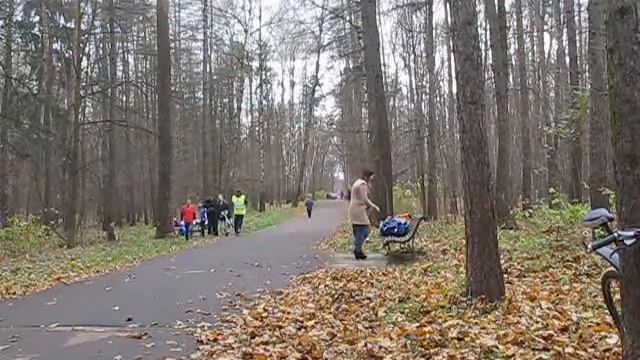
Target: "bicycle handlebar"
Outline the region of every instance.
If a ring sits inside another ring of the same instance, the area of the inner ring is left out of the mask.
[[[592,252],[607,246],[614,242],[618,239],[618,234],[619,233],[615,232],[611,234],[602,239],[596,241],[587,245],[587,250],[588,252]]]

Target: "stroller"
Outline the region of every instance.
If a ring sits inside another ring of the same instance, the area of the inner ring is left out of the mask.
[[[223,233],[227,236],[232,232],[234,228],[233,221],[229,216],[229,211],[227,210],[223,210],[220,214],[219,222],[220,230]]]

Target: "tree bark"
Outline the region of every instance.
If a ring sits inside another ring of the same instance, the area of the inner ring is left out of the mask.
[[[209,37],[208,33],[209,29],[209,22],[208,18],[209,12],[209,5],[208,0],[203,0],[203,8],[202,12],[203,20],[203,36],[202,75],[203,101],[202,112],[202,127],[198,130],[201,132],[202,166],[202,181],[201,196],[206,197],[210,192],[210,184],[209,172],[213,170],[209,168],[210,164],[209,159],[208,128],[211,121],[211,109],[209,91]]]
[[[323,6],[318,25],[318,32],[317,37],[315,67],[314,72],[306,101],[305,117],[306,121],[304,125],[303,138],[303,148],[300,157],[300,164],[298,170],[296,181],[294,198],[292,200],[292,206],[297,207],[302,195],[303,188],[304,174],[306,170],[307,162],[307,158],[311,132],[314,122],[316,99],[316,93],[319,83],[320,59],[323,47],[323,39],[325,16],[325,9]]]
[[[429,219],[437,219],[438,215],[437,198],[437,176],[436,172],[437,168],[436,135],[436,86],[435,63],[435,54],[436,50],[434,42],[433,0],[427,0],[426,4],[427,8],[426,22],[425,26],[426,36],[425,46],[428,78],[428,144],[428,167],[427,190],[427,210],[426,214]]]
[[[15,5],[14,0],[8,0],[7,9],[7,17],[5,21],[5,31],[4,35],[5,39],[3,66],[3,70],[4,74],[0,118],[0,218],[4,219],[5,214],[8,212],[9,154],[9,123],[13,121],[14,114],[11,110],[11,104],[12,100],[11,95],[13,92],[13,70],[12,65],[13,61],[13,33]]]
[[[109,5],[108,32],[109,30],[109,92],[108,117],[106,125],[107,141],[107,153],[103,155],[107,157],[106,163],[107,163],[106,179],[104,179],[103,208],[103,222],[102,227],[106,234],[107,241],[116,241],[114,226],[116,219],[116,206],[119,202],[116,186],[116,171],[115,167],[116,163],[116,127],[115,123],[117,95],[117,46],[115,34],[114,1],[110,0]]]
[[[522,201],[524,207],[528,207],[531,202],[532,194],[532,161],[530,136],[529,113],[530,102],[529,101],[529,90],[527,80],[527,70],[526,63],[523,18],[522,7],[522,0],[516,0],[515,5],[516,16],[517,48],[517,57],[519,77],[520,95],[520,114],[521,118],[522,146]]]
[[[459,172],[458,153],[458,143],[457,138],[458,130],[456,118],[456,113],[455,100],[453,90],[453,74],[452,44],[452,30],[449,19],[449,6],[450,0],[444,0],[445,26],[448,32],[446,40],[447,66],[447,83],[448,93],[447,98],[448,132],[450,139],[450,148],[451,158],[448,165],[449,173],[449,177],[450,205],[449,212],[454,215],[458,215],[459,211],[458,206]]]
[[[483,93],[484,89],[476,9],[474,2],[466,0],[451,0],[451,9],[453,25],[453,46],[455,57],[456,83],[465,85],[459,87],[457,92],[461,145],[463,177],[465,198],[466,269],[467,293],[473,297],[485,296],[492,301],[496,301],[504,297],[505,291],[498,248],[496,220],[494,210],[494,203],[489,164],[489,153],[486,129]]]
[[[571,187],[568,195],[571,201],[581,201],[582,183],[581,184],[582,172],[582,124],[578,114],[579,78],[576,32],[574,0],[564,0],[565,20],[567,32],[569,63],[569,79],[571,95],[572,122],[571,157],[570,175],[571,177]]]
[[[637,0],[620,0],[608,2],[607,17],[607,45],[609,77],[608,76],[611,124],[615,154],[615,163],[617,182],[617,206],[621,228],[640,228],[640,188],[637,183],[640,178],[640,154],[637,149],[640,139],[640,90],[638,86],[640,80],[640,16],[638,12],[640,4]],[[640,247],[636,245],[620,252],[623,280],[621,285],[622,309],[624,316],[624,334],[622,340],[624,360],[640,359]]]
[[[157,29],[158,37],[157,41],[158,61],[157,73],[158,85],[158,172],[155,218],[156,232],[156,238],[164,238],[172,232],[172,224],[170,220],[170,210],[172,175],[172,165],[173,159],[171,106],[172,102],[171,85],[171,62],[168,13],[169,9],[169,0],[157,0]]]
[[[610,160],[607,155],[611,140],[608,106],[606,68],[606,54],[604,34],[605,18],[605,9],[603,0],[590,0],[588,5],[589,37],[589,75],[591,87],[590,98],[591,103],[590,130],[590,147],[589,190],[591,208],[609,207],[609,197],[602,192],[608,186],[607,173],[607,165]]]
[[[76,0],[75,6],[73,40],[73,57],[72,66],[73,80],[70,87],[71,92],[70,111],[72,134],[68,170],[67,208],[64,225],[65,232],[67,233],[67,246],[72,247],[76,245],[77,222],[77,215],[79,206],[80,178],[80,107],[81,95],[80,91],[82,76],[82,66],[81,45],[80,45],[82,13],[81,0]]]
[[[49,0],[42,0],[41,5],[42,37],[42,105],[41,116],[45,134],[44,169],[43,200],[43,207],[49,210],[53,205],[53,199],[52,194],[53,186],[52,182],[53,174],[51,152],[53,128],[51,122],[51,112],[50,110],[52,67],[50,55],[49,22]]]
[[[498,155],[496,173],[496,215],[498,223],[503,223],[510,216],[509,191],[510,178],[509,165],[509,153],[511,152],[509,122],[508,77],[506,26],[506,13],[504,0],[497,0],[497,15],[494,0],[485,0],[485,4],[491,37],[492,65],[495,87],[498,135]]]
[[[371,135],[371,147],[374,169],[377,175],[372,191],[374,200],[381,210],[380,216],[384,217],[393,214],[393,178],[391,158],[390,130],[388,122],[387,107],[380,55],[380,41],[376,17],[376,0],[364,0],[360,2],[364,43],[364,58],[366,78],[368,115],[370,127],[373,131]]]
[[[554,96],[554,119],[549,137],[550,141],[547,157],[548,163],[548,175],[549,179],[548,184],[550,192],[560,192],[560,174],[558,154],[558,133],[561,121],[564,111],[564,90],[565,83],[563,75],[563,70],[566,66],[565,54],[563,42],[563,31],[560,0],[554,0],[554,17],[555,27],[556,49],[555,83]],[[549,199],[553,205],[554,194],[550,194]]]

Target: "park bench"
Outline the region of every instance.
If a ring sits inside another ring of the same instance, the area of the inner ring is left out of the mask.
[[[383,246],[386,250],[386,254],[390,254],[391,250],[391,245],[398,245],[403,248],[411,251],[415,251],[415,236],[421,224],[425,219],[423,216],[412,217],[409,221],[409,230],[407,234],[403,236],[389,236],[383,237]]]

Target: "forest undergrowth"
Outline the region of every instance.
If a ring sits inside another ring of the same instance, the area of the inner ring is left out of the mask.
[[[600,296],[599,277],[606,267],[604,263],[585,252],[581,244],[586,235],[579,223],[587,207],[560,202],[555,210],[543,205],[516,215],[520,229],[500,231],[500,246],[507,293],[503,301],[494,304],[481,300],[470,300],[465,296],[464,243],[464,227],[460,221],[442,221],[425,224],[417,238],[417,248],[423,258],[417,263],[379,268],[323,269],[299,277],[286,289],[240,302],[215,325],[202,323],[193,331],[200,344],[199,352],[193,356],[205,359],[535,359],[617,359],[621,356],[619,339]],[[325,240],[321,248],[343,252],[349,247],[350,235],[346,226],[333,237]],[[368,250],[375,251],[379,248],[379,240],[373,238]]]
[[[203,238],[197,233],[188,242],[181,238],[154,239],[155,230],[152,226],[140,225],[125,227],[118,229],[119,239],[115,242],[107,242],[102,233],[93,229],[87,229],[81,245],[70,249],[64,247],[64,240],[41,224],[36,217],[14,217],[4,228],[0,229],[0,299],[24,296],[60,284],[67,284],[132,266],[153,257],[216,241],[221,238],[208,236]],[[244,232],[256,231],[276,225],[302,212],[300,208],[280,207],[261,213],[250,211],[246,218]]]

